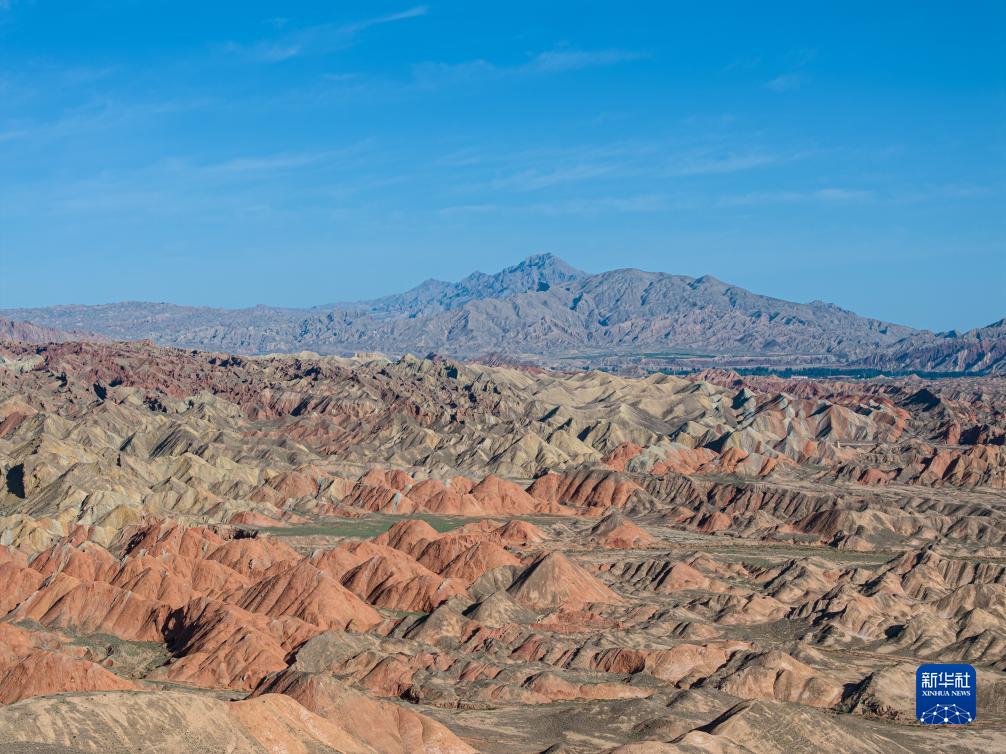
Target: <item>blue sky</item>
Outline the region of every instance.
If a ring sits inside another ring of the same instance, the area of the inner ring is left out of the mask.
[[[492,272],[533,253],[552,252],[589,271],[631,266],[699,276],[706,273],[762,293],[800,301],[826,299],[866,315],[937,330],[981,326],[1006,314],[1006,3],[476,3],[308,3],[0,0],[0,306],[144,300],[225,306],[302,305],[366,298],[405,289],[430,276],[455,280],[476,269]]]

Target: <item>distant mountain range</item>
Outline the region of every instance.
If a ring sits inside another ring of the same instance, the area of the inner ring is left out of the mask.
[[[983,372],[1006,373],[1006,318],[995,323],[960,334],[953,331],[937,334],[925,332],[903,339],[890,348],[867,356],[862,361],[863,365],[886,370],[898,369],[903,370],[942,372]]]
[[[117,340],[149,339],[164,345],[241,353],[287,352],[309,350],[327,354],[347,354],[363,350],[394,354],[432,352],[470,359],[486,354],[543,363],[561,359],[630,359],[644,353],[666,359],[696,354],[721,360],[769,358],[797,363],[963,371],[1002,369],[1005,358],[1003,322],[964,335],[932,333],[864,317],[822,301],[801,304],[759,295],[709,276],[697,278],[623,268],[596,274],[586,273],[549,254],[533,256],[496,274],[474,273],[458,282],[429,280],[403,293],[368,301],[295,309],[260,306],[237,310],[141,302],[2,310],[2,316],[64,331],[89,332]]]
[[[12,340],[33,343],[55,343],[73,341],[104,341],[108,338],[89,332],[72,332],[33,323],[29,321],[21,321],[0,317],[0,340]]]

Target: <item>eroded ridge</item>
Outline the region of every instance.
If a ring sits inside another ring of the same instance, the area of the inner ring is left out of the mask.
[[[724,372],[633,379],[597,372],[568,374],[418,358],[245,357],[157,348],[149,344],[67,343],[43,346],[6,342],[0,367],[0,741],[40,742],[114,754],[156,745],[160,751],[551,752],[791,751],[801,747],[879,752],[939,748],[945,734],[915,721],[914,672],[921,661],[969,662],[979,670],[979,720],[952,733],[958,749],[993,751],[1006,745],[1006,557],[1006,454],[1006,383],[1002,379],[825,381],[746,377]]]

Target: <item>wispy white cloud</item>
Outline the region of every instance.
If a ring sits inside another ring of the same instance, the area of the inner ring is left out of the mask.
[[[0,142],[9,141],[19,139],[29,135],[29,131],[25,129],[21,129],[19,130],[14,130],[0,131]]]
[[[274,39],[264,40],[250,46],[229,42],[223,47],[226,51],[238,54],[243,54],[259,62],[274,63],[307,55],[324,54],[349,47],[360,33],[373,27],[425,16],[428,12],[428,6],[418,5],[399,12],[377,16],[346,24],[323,24],[306,27],[286,33]],[[285,28],[286,22],[285,18],[279,26]]]
[[[0,132],[0,142],[18,140],[43,145],[59,139],[82,137],[98,133],[106,134],[115,129],[129,128],[141,122],[174,113],[201,109],[213,103],[210,98],[186,99],[164,99],[144,101],[122,101],[97,98],[50,119],[23,120],[11,121],[6,124],[7,130]]]
[[[570,199],[565,201],[538,203],[529,206],[528,210],[534,214],[555,215],[588,215],[604,213],[621,214],[662,213],[686,208],[685,203],[678,199],[664,194],[638,194],[625,196],[608,196]]]
[[[682,209],[686,207],[678,200],[663,194],[637,194],[639,195],[573,198],[566,200],[512,204],[494,203],[456,205],[440,208],[437,213],[447,217],[508,213],[545,215],[587,215],[605,213],[642,213],[665,212],[675,209]]]
[[[723,66],[722,71],[725,72],[729,72],[739,70],[748,70],[756,68],[762,63],[762,59],[759,57],[752,57],[735,60]]]
[[[454,205],[443,207],[437,210],[438,214],[448,217],[456,216],[473,215],[495,213],[503,209],[502,205],[491,203],[484,203],[482,204],[476,204]]]
[[[88,66],[77,66],[61,70],[59,74],[60,80],[60,85],[68,87],[77,87],[85,84],[89,84],[106,78],[114,73],[117,69],[113,66],[104,66],[100,67]]]
[[[435,161],[436,165],[449,167],[494,166],[510,168],[520,164],[531,169],[546,170],[543,166],[572,165],[601,162],[621,162],[651,157],[659,152],[659,143],[647,141],[627,141],[561,146],[542,146],[511,150],[487,149],[483,147],[465,147],[438,157]]]
[[[9,192],[0,190],[0,203],[13,207],[44,207],[46,212],[56,214],[121,213],[130,212],[145,216],[190,213],[194,216],[205,216],[217,210],[228,212],[243,211],[256,207],[271,207],[273,211],[290,206],[307,211],[306,204],[329,206],[373,184],[373,180],[358,174],[371,160],[371,143],[365,140],[340,149],[246,155],[213,162],[184,157],[165,158],[139,167],[109,169],[74,180],[24,182]],[[350,172],[356,177],[351,181],[340,177]]]
[[[820,199],[826,201],[834,201],[838,202],[855,201],[869,199],[874,196],[874,192],[870,190],[839,188],[825,188],[817,190],[812,193],[812,198]]]
[[[255,45],[251,52],[251,57],[261,62],[271,63],[283,61],[303,54],[303,47],[301,44],[289,43],[260,43]],[[241,47],[237,45],[228,45],[230,51],[242,51]]]
[[[502,76],[502,69],[483,59],[479,59],[456,64],[433,62],[425,62],[416,64],[412,66],[413,77],[419,85],[429,87],[439,86],[448,83],[463,83],[469,81]]]
[[[317,151],[315,152],[287,153],[252,157],[240,157],[216,163],[197,165],[177,162],[171,163],[177,168],[183,168],[187,171],[198,172],[204,175],[218,175],[222,176],[249,173],[288,171],[322,163],[330,160],[334,153],[330,151]]]
[[[524,191],[532,191],[567,183],[586,181],[609,175],[618,169],[617,165],[596,163],[598,164],[576,164],[548,170],[532,169],[524,170],[517,173],[492,180],[489,185],[493,189]]]
[[[477,176],[473,182],[462,181],[457,184],[466,192],[523,193],[555,188],[572,184],[597,182],[622,177],[638,171],[638,157],[625,147],[597,145],[553,150],[541,149],[520,151],[509,154],[497,154],[492,152],[464,151],[437,160],[436,165],[451,170],[463,171],[466,176],[476,172]]]
[[[691,212],[710,209],[780,204],[807,203],[837,204],[871,200],[877,196],[874,191],[837,187],[819,189],[762,191],[739,194],[650,193],[580,197],[540,202],[491,202],[446,206],[437,211],[447,217],[471,215],[503,214],[573,215]]]
[[[664,172],[667,176],[681,177],[733,173],[766,166],[786,160],[795,159],[794,155],[785,156],[761,151],[717,154],[698,150],[671,157]]]
[[[539,53],[524,65],[516,67],[518,72],[529,73],[552,73],[608,66],[642,59],[647,57],[644,53],[615,49],[590,51],[567,49],[557,49]]]
[[[789,55],[790,63],[793,67],[798,69],[807,65],[817,57],[818,51],[813,48],[805,48],[792,51]]]
[[[327,169],[343,167],[359,167],[364,156],[372,152],[373,142],[367,138],[336,149],[329,149],[244,155],[217,161],[206,162],[187,158],[174,158],[162,160],[146,168],[144,172],[159,181],[183,181],[198,185],[202,183],[213,186],[218,181],[225,182],[242,181],[253,175],[259,175],[269,178],[277,178],[282,174],[312,169]]]
[[[772,151],[755,145],[744,147],[747,137],[738,136],[733,147],[711,137],[707,143],[683,144],[671,139],[664,141],[633,141],[582,145],[548,149],[543,148],[503,153],[468,148],[451,153],[434,161],[434,166],[469,174],[482,173],[472,182],[462,180],[451,183],[467,192],[530,192],[576,184],[609,184],[629,180],[662,181],[729,174],[775,166],[801,159],[811,153],[804,151]],[[483,177],[487,172],[493,177],[487,179]]]
[[[794,203],[811,201],[832,202],[836,203],[862,201],[871,199],[875,197],[875,192],[871,190],[855,189],[840,187],[827,187],[822,189],[802,190],[757,191],[740,194],[725,195],[718,198],[715,203],[721,206],[742,206],[766,204]]]
[[[418,17],[425,16],[428,12],[428,7],[425,5],[419,5],[400,12],[378,16],[367,19],[354,23],[342,27],[344,33],[355,34],[368,28],[375,26]]]
[[[497,64],[484,59],[478,59],[455,63],[427,62],[417,64],[412,68],[416,80],[423,85],[432,86],[493,78],[497,79],[537,75],[555,74],[586,69],[604,67],[645,59],[650,56],[642,52],[618,49],[584,50],[562,47],[537,53],[522,63],[506,65]]]
[[[785,59],[786,67],[791,68],[790,72],[777,76],[765,83],[765,87],[777,93],[783,93],[797,90],[809,82],[811,78],[800,71],[806,67],[817,55],[817,49],[799,49],[791,52]]]
[[[798,89],[806,82],[806,77],[800,74],[792,73],[778,76],[765,83],[766,88],[778,93],[782,93]]]
[[[899,203],[908,204],[921,203],[931,201],[948,201],[977,198],[987,195],[993,190],[992,187],[972,184],[952,183],[940,185],[928,184],[900,189],[893,194],[893,199]],[[997,190],[1002,191],[1004,187],[1000,186]]]

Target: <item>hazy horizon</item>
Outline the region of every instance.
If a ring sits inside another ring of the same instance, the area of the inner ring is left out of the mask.
[[[84,302],[68,301],[47,305],[0,308],[0,317],[8,310],[35,309],[42,309],[54,307],[93,306],[108,306],[120,304],[140,303],[154,305],[168,305],[226,310],[240,310],[261,307],[273,309],[290,309],[303,310],[368,302],[389,295],[404,293],[429,281],[455,283],[472,274],[494,274],[514,265],[508,265],[498,270],[489,270],[477,269],[451,280],[436,278],[427,278],[418,281],[404,289],[391,291],[363,299],[316,302],[305,302],[299,305],[286,305],[263,302],[231,306],[216,305],[210,302],[198,303],[180,303],[176,301],[162,300],[124,299],[109,301]],[[557,255],[550,255],[588,274],[598,274],[610,270],[586,270]],[[807,304],[824,299],[809,298],[794,302]],[[894,320],[886,320],[894,324],[913,326],[911,323]],[[664,270],[644,270],[644,272],[675,274]],[[1000,317],[975,327],[983,327],[1004,318]],[[844,309],[849,309],[836,301],[824,302],[837,305]],[[732,281],[713,276],[728,284],[736,284]],[[700,278],[704,275],[689,275],[693,278]],[[641,269],[630,267],[613,269]],[[756,290],[750,292],[758,294],[763,293]],[[851,310],[863,316],[869,316],[862,313]],[[929,328],[917,327],[924,330]]]

